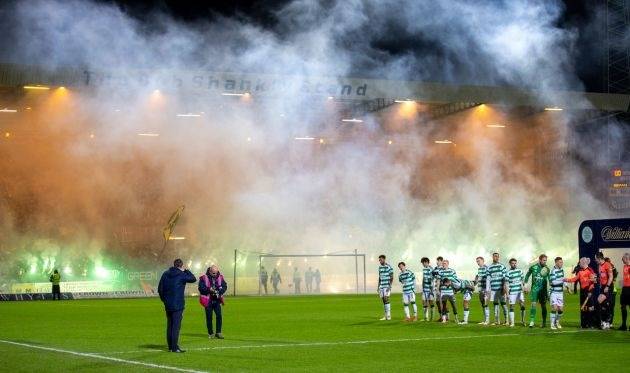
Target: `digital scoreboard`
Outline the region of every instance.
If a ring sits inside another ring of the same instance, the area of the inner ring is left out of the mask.
[[[610,170],[609,177],[609,183],[608,187],[609,191],[609,201],[612,208],[621,210],[630,209],[630,165],[626,165],[621,167],[614,167]]]

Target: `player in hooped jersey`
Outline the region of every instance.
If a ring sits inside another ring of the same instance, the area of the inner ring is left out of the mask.
[[[441,286],[441,273],[443,269],[442,265],[443,261],[443,257],[439,255],[436,259],[436,265],[433,270],[432,275],[434,286],[434,295],[437,302],[437,308],[439,315],[442,315],[442,311],[441,306],[442,305],[440,292]],[[442,320],[439,317],[437,321]]]
[[[400,269],[399,280],[402,286],[402,294],[403,304],[405,315],[405,321],[417,321],[417,308],[415,296],[415,274],[410,270],[406,268],[406,264],[403,262],[398,263],[398,268]],[[413,318],[410,317],[409,305],[411,305],[413,309]]]
[[[486,291],[490,292],[490,299],[494,305],[494,317],[495,321],[492,325],[501,325],[499,314],[499,303],[503,309],[503,313],[505,325],[508,325],[507,314],[507,307],[505,297],[507,295],[506,282],[506,276],[507,270],[504,265],[499,262],[499,254],[495,252],[492,256],[493,260],[492,264],[488,266],[488,271]]]
[[[514,307],[518,301],[520,307],[521,324],[525,326],[525,302],[523,290],[523,273],[521,269],[517,268],[517,260],[513,258],[508,261],[510,267],[507,271],[507,279],[509,303],[509,319],[510,327],[514,327],[515,323],[515,314]]]
[[[551,314],[550,319],[551,323],[550,324],[551,329],[562,329],[560,322],[560,320],[563,314],[564,300],[564,283],[565,275],[563,267],[563,261],[561,257],[556,257],[554,261],[554,266],[551,270],[549,275],[550,291]]]
[[[422,282],[422,293],[424,317],[424,321],[431,321],[433,318],[434,305],[435,297],[433,285],[433,278],[432,274],[433,270],[430,265],[430,259],[424,256],[421,260],[423,277]]]
[[[489,311],[488,306],[489,294],[486,290],[487,282],[487,267],[484,262],[484,258],[480,256],[476,258],[476,262],[478,266],[478,270],[477,274],[475,278],[475,282],[479,287],[479,298],[482,308],[484,315],[484,320],[478,324],[485,325],[489,325]]]
[[[379,264],[378,271],[379,275],[378,282],[378,293],[383,303],[384,309],[384,317],[380,320],[391,320],[391,306],[390,302],[391,288],[393,282],[393,278],[394,274],[393,269],[386,261],[386,255],[379,255]]]

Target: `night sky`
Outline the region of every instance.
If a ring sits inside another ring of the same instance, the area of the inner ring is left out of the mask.
[[[100,3],[115,4],[127,14],[146,24],[147,32],[159,32],[153,28],[153,21],[157,15],[167,14],[179,22],[193,25],[212,21],[222,17],[236,18],[245,22],[254,24],[281,35],[282,31],[278,26],[277,12],[289,1],[283,0],[253,1],[249,0],[213,1],[197,1],[165,0],[150,2],[123,0],[99,0]],[[606,92],[604,76],[605,34],[604,0],[564,0],[566,10],[563,17],[558,21],[560,27],[575,31],[576,37],[573,55],[575,56],[574,65],[578,76],[587,91]],[[371,41],[371,46],[374,50],[395,57],[408,54],[423,55],[429,50],[439,58],[451,58],[457,63],[457,57],[441,55],[440,45],[422,38],[417,35],[409,35],[392,24],[392,32],[386,33]],[[11,62],[11,54],[10,36],[0,40],[0,62]],[[379,78],[370,73],[370,66],[358,66],[349,74],[356,77]],[[10,5],[13,1],[9,0],[0,5],[0,17],[11,20]],[[0,24],[0,35],[11,35],[12,29],[10,23]],[[484,81],[458,81],[449,83],[474,84],[484,84]],[[344,41],[340,39],[339,44],[343,47]]]
[[[268,0],[264,1],[242,0],[218,1],[189,1],[165,0],[152,2],[121,0],[107,0],[101,2],[117,4],[129,14],[141,20],[153,12],[161,12],[166,13],[183,22],[193,22],[203,20],[211,20],[219,16],[226,17],[238,17],[272,30],[277,23],[274,12],[289,1],[283,0]],[[579,37],[576,43],[576,59],[575,64],[578,76],[583,81],[587,91],[600,92],[606,92],[604,75],[605,35],[605,25],[602,18],[597,18],[596,7],[602,7],[605,1],[597,0],[563,0],[566,10],[564,16],[559,23],[563,28],[577,29]],[[398,34],[398,38],[384,38],[375,42],[375,46],[393,55],[397,55],[410,52],[420,53],[427,48],[435,48],[440,46],[428,44],[416,38]]]

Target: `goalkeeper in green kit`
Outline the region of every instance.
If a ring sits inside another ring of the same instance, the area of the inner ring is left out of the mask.
[[[533,328],[536,314],[536,303],[540,303],[541,307],[542,323],[542,327],[545,328],[547,315],[547,310],[546,305],[548,296],[547,291],[547,284],[550,271],[546,264],[547,260],[547,256],[543,254],[539,256],[538,262],[530,267],[525,277],[524,282],[527,283],[531,275],[532,281],[530,291],[530,299],[531,303],[530,314],[530,320],[529,327]]]

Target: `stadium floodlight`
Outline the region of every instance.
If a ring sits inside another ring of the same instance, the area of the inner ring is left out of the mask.
[[[363,122],[363,120],[355,118],[352,118],[348,119],[343,119],[340,121],[344,122],[361,123]]]
[[[108,277],[109,277],[110,273],[106,268],[100,266],[96,266],[98,267],[95,267],[95,273],[97,278],[104,279]]]
[[[149,137],[159,137],[159,134],[155,133],[139,133],[138,136]]]
[[[66,266],[63,271],[65,275],[71,275],[72,273],[72,268],[70,266]]]
[[[438,144],[453,144],[454,146],[454,143],[450,140],[436,140],[435,143]]]
[[[170,235],[169,240],[185,240],[186,238],[187,237],[179,236],[171,236]]]
[[[486,127],[491,128],[505,128],[506,126],[502,124],[489,124],[487,125],[486,126]]]
[[[399,99],[395,100],[395,103],[415,103],[415,101],[410,99]]]
[[[315,140],[315,138],[313,137],[296,137],[294,138],[295,140],[310,141]]]
[[[27,85],[23,86],[24,89],[33,90],[49,90],[50,88],[50,87],[39,85]]]
[[[11,136],[10,132],[5,132],[5,137],[8,138]]]
[[[392,145],[393,143],[393,141],[392,140],[388,140],[388,145]]]
[[[247,94],[245,93],[233,93],[225,92],[220,95],[227,96],[240,96],[238,97],[249,95],[247,92]]]
[[[547,107],[543,110],[548,111],[563,111],[563,109],[559,107],[553,106],[555,107]]]
[[[17,109],[13,109],[3,108],[5,109],[0,109],[0,113],[17,113]]]
[[[180,117],[201,117],[201,114],[189,113],[182,113],[175,116]]]

